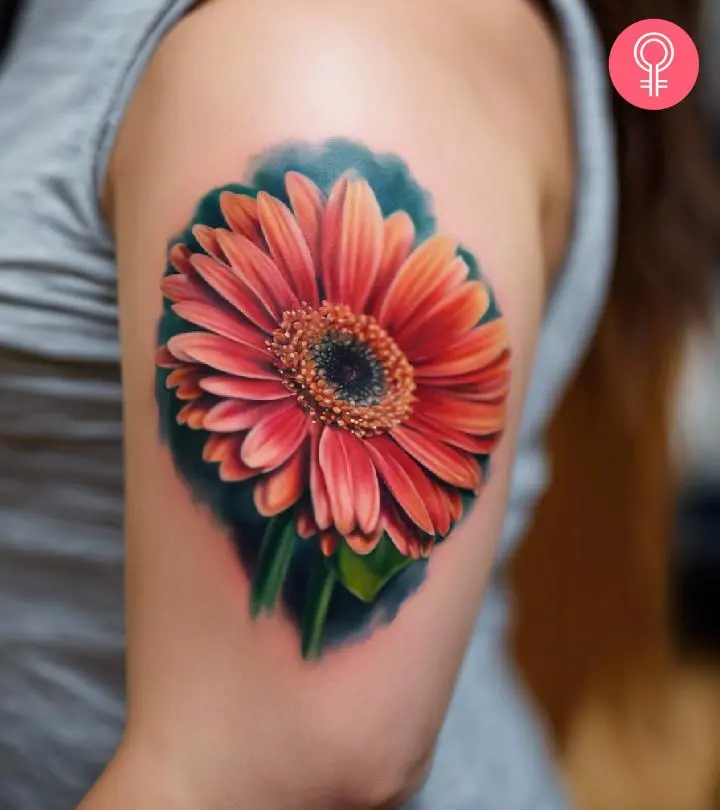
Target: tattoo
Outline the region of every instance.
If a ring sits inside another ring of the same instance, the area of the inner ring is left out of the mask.
[[[184,479],[230,531],[252,581],[252,613],[272,612],[280,600],[298,626],[303,657],[316,658],[331,644],[394,616],[402,601],[421,583],[432,548],[445,539],[479,494],[504,426],[510,359],[506,329],[491,290],[472,255],[449,236],[437,233],[427,196],[396,157],[374,154],[358,143],[336,139],[314,147],[291,144],[260,158],[248,185],[228,185],[205,196],[186,230],[171,244],[163,283],[164,307],[159,328],[157,394],[163,436]]]

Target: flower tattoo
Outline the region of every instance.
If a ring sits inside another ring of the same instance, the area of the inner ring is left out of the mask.
[[[426,199],[401,162],[347,141],[332,141],[319,148],[292,147],[265,157],[249,186],[228,186],[208,194],[183,235],[170,246],[168,269],[162,281],[164,308],[159,331],[157,391],[163,434],[182,474],[232,532],[252,578],[252,612],[271,612],[282,595],[299,623],[303,656],[318,657],[327,645],[329,617],[348,631],[365,624],[405,571],[429,556],[457,523],[482,488],[490,455],[501,437],[506,417],[510,357],[505,323],[472,255],[449,236],[435,232]]]

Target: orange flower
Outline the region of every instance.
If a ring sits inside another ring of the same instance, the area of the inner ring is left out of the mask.
[[[181,242],[169,251],[174,271],[163,279],[163,292],[176,315],[199,329],[174,335],[159,349],[158,364],[170,370],[166,383],[184,403],[177,421],[209,434],[202,455],[207,462],[219,464],[219,478],[229,482],[248,481],[252,485],[256,510],[268,518],[294,508],[298,535],[317,538],[327,556],[343,541],[358,555],[371,552],[385,531],[401,554],[415,558],[428,555],[436,538],[444,537],[462,513],[462,492],[477,493],[483,480],[479,460],[494,449],[504,426],[510,362],[503,319],[487,319],[491,296],[483,280],[474,279],[454,240],[437,234],[416,247],[413,220],[401,210],[384,219],[372,189],[364,179],[341,177],[326,198],[307,177],[292,171],[284,178],[291,207],[263,191],[254,196],[224,191],[219,200],[226,227],[195,226],[192,232],[203,251],[194,253]]]

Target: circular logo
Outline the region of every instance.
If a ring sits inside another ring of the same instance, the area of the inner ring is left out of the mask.
[[[647,19],[636,23],[624,30],[616,40],[610,53],[609,66],[611,79],[618,93],[630,104],[646,110],[660,110],[672,107],[684,100],[695,86],[699,73],[699,57],[698,50],[690,36],[679,26],[664,19]]]

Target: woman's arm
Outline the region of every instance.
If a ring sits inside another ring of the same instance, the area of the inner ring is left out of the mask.
[[[270,3],[249,12],[218,0],[189,16],[164,42],[137,92],[115,151],[110,202],[118,249],[126,437],[129,652],[129,718],[123,749],[86,808],[133,807],[299,808],[381,807],[409,791],[426,770],[481,599],[503,517],[512,456],[543,300],[549,254],[559,242],[564,206],[548,218],[548,167],[568,175],[559,68],[548,34],[524,8],[496,20],[488,11],[458,27],[443,12],[414,4]],[[546,78],[539,81],[515,57],[480,55],[466,43],[471,23],[488,43],[520,24]]]

